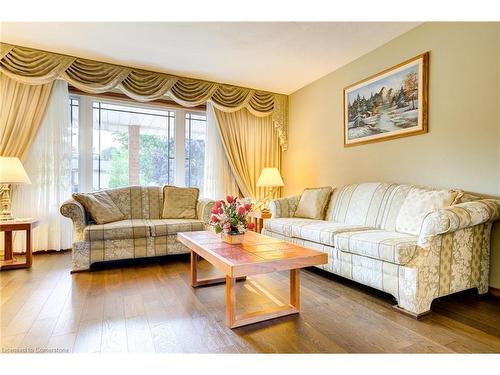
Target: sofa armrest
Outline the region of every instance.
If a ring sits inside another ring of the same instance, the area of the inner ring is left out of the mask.
[[[293,217],[298,205],[300,199],[300,195],[295,195],[297,196],[292,196],[284,198],[281,198],[273,200],[269,203],[269,208],[272,214],[272,218],[289,217]]]
[[[462,203],[435,210],[427,214],[423,221],[419,237],[419,245],[424,246],[428,244],[430,239],[435,236],[453,232],[469,227],[497,220],[500,218],[500,200],[492,199],[482,199],[478,200]]]
[[[73,242],[82,241],[84,237],[83,232],[87,224],[85,209],[80,203],[73,199],[69,199],[62,204],[60,208],[60,213],[64,216],[70,218],[73,222]]]
[[[211,199],[199,199],[197,203],[197,215],[198,219],[203,221],[203,222],[207,223],[210,221],[211,213],[211,209],[214,207],[215,201]]]

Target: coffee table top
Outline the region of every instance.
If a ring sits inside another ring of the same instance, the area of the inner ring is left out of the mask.
[[[222,241],[220,236],[210,231],[178,232],[178,240],[190,249],[231,277],[247,276],[278,271],[302,268],[327,263],[328,258],[326,253],[309,249],[281,240],[259,234],[255,232],[246,232],[243,244],[228,244]]]

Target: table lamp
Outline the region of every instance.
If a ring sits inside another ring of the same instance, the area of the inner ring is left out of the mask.
[[[14,218],[10,211],[11,203],[10,184],[30,184],[31,182],[19,158],[15,157],[0,157],[0,221],[9,220],[13,220]]]
[[[277,168],[267,168],[263,168],[263,169],[257,182],[257,187],[270,187],[270,191],[264,198],[260,200],[254,205],[255,209],[259,209],[263,212],[269,212],[268,203],[273,198],[276,191],[275,187],[281,187],[285,185],[279,171]]]

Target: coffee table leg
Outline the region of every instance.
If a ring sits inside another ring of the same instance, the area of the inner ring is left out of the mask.
[[[193,251],[191,251],[190,271],[190,282],[192,287],[198,286],[197,285],[197,271],[198,255]]]
[[[236,292],[235,288],[236,284],[236,279],[226,275],[226,324],[228,327],[232,327],[235,321],[236,299]]]
[[[290,304],[296,308],[296,309],[300,309],[300,269],[293,269],[291,270],[290,271]]]

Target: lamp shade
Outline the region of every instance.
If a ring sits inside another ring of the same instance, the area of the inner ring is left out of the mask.
[[[277,168],[263,168],[263,169],[257,182],[257,187],[275,187],[284,186],[284,183],[279,171]]]
[[[15,157],[0,157],[0,184],[32,184],[19,158]]]

